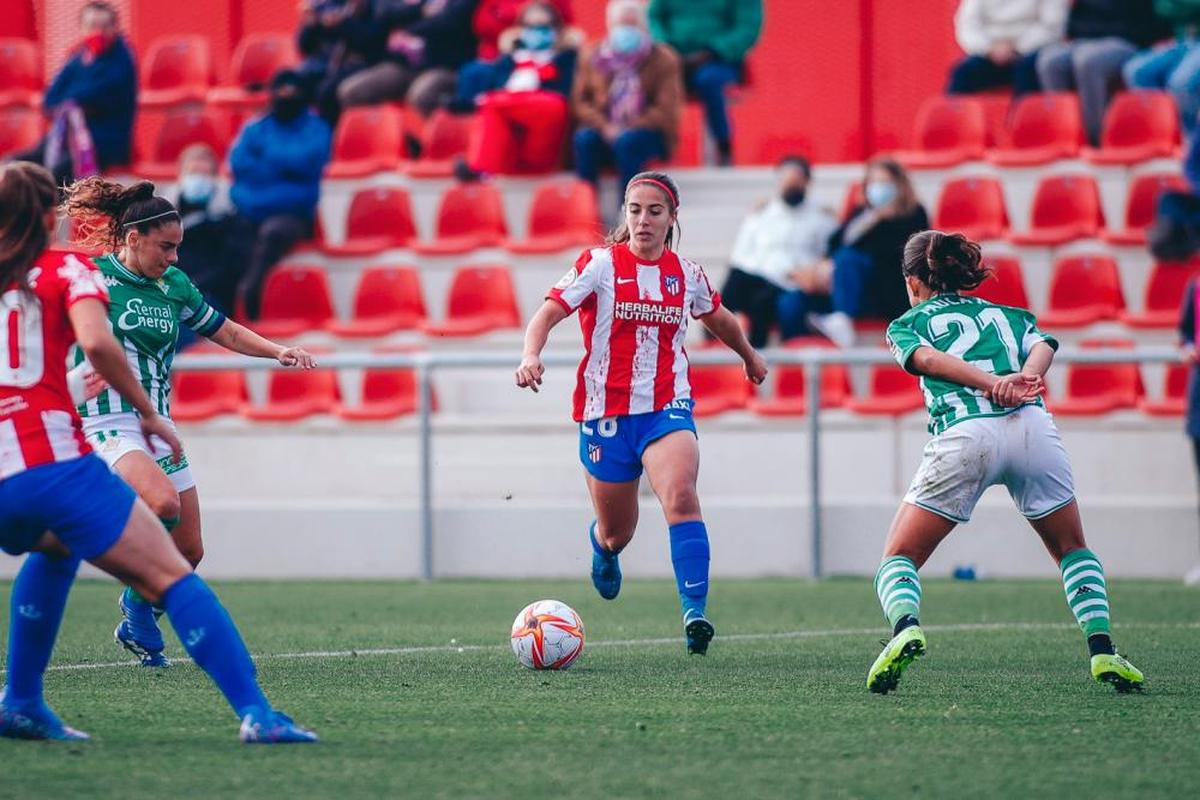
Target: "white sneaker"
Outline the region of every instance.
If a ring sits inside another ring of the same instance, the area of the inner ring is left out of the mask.
[[[1183,578],[1184,584],[1190,586],[1200,586],[1200,564],[1192,568]]]
[[[809,325],[828,338],[839,347],[848,348],[854,345],[856,337],[852,317],[842,312],[834,312],[826,315],[811,313],[806,318]]]

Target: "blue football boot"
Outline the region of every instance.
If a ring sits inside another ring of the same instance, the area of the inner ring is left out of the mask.
[[[706,618],[702,609],[693,607],[685,609],[683,621],[688,654],[706,655],[709,644],[715,635],[715,628]]]
[[[246,714],[241,723],[238,737],[242,743],[278,744],[283,743],[314,743],[319,741],[317,734],[297,724],[288,716],[280,712],[272,710],[263,713],[256,710]]]
[[[170,666],[169,660],[163,655],[164,643],[152,606],[129,600],[127,591],[122,593],[119,599],[119,607],[124,618],[114,631],[114,640],[122,647],[138,658],[142,667],[165,668]]]
[[[81,741],[91,739],[88,734],[65,725],[45,703],[41,701],[23,706],[14,706],[0,696],[0,737],[33,740]]]
[[[593,558],[591,574],[593,584],[600,596],[607,600],[615,599],[619,593],[621,587],[622,575],[619,563],[619,554],[602,549],[595,537],[596,522],[594,521],[589,528],[589,536],[593,550]]]

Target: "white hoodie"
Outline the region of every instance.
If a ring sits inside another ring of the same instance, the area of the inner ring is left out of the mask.
[[[810,199],[793,208],[777,198],[747,217],[740,228],[730,257],[731,265],[751,274],[760,276],[785,289],[795,288],[787,275],[793,270],[813,264],[826,256],[829,238],[838,227],[837,219],[830,211],[817,207]]]
[[[986,55],[993,46],[1006,42],[1011,43],[1020,54],[1025,55],[1064,38],[1066,21],[1070,0],[962,0],[955,16],[956,38],[961,48],[970,55]]]

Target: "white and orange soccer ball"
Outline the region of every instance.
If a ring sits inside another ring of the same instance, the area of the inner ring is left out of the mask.
[[[556,670],[569,668],[583,651],[585,639],[582,621],[578,614],[566,604],[556,600],[547,599],[534,602],[527,606],[519,613],[514,621],[511,633],[511,644],[519,662],[527,668],[539,670],[552,669]]]

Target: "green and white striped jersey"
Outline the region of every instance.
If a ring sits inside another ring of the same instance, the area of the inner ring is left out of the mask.
[[[887,331],[887,341],[896,360],[907,371],[912,372],[909,361],[918,347],[927,346],[962,359],[990,374],[1002,376],[1020,371],[1032,348],[1041,341],[1057,349],[1058,341],[1038,329],[1034,315],[1023,309],[997,305],[975,297],[945,294],[919,304],[891,323]],[[1003,416],[1015,410],[994,405],[979,390],[921,375],[921,384],[930,418],[929,433],[937,434],[966,419]],[[1026,404],[1043,405],[1040,397]]]
[[[110,294],[109,319],[113,333],[124,348],[130,365],[158,412],[169,417],[171,363],[176,349],[180,322],[202,336],[213,336],[225,321],[225,316],[208,304],[186,274],[171,266],[159,280],[151,280],[135,273],[120,262],[114,253],[94,258]],[[111,413],[132,412],[134,408],[111,387],[77,409],[82,417],[93,417]],[[75,364],[83,363],[84,355],[76,348]]]

